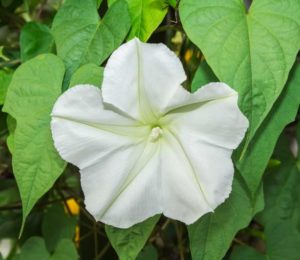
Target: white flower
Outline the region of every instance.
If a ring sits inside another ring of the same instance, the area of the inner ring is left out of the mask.
[[[211,83],[201,88],[194,94],[189,93],[180,85],[187,78],[178,58],[164,44],[146,44],[134,39],[118,48],[111,56],[105,68],[102,90],[91,85],[78,85],[65,92],[57,101],[53,109],[51,127],[55,145],[62,158],[80,168],[82,188],[84,192],[86,209],[99,221],[121,228],[127,228],[152,216],[161,213],[170,218],[179,220],[187,224],[191,224],[204,214],[212,211],[229,196],[234,172],[231,156],[232,152],[240,143],[248,126],[248,121],[239,110],[237,103],[238,94],[224,83]]]

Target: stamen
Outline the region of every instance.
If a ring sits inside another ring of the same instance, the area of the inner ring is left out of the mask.
[[[151,132],[150,137],[150,141],[152,142],[156,142],[160,137],[163,133],[162,129],[159,127],[154,127]]]

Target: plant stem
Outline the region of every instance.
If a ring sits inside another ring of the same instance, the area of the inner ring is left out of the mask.
[[[96,260],[97,258],[97,260],[102,258],[110,247],[110,243],[107,243],[105,246],[95,258]]]

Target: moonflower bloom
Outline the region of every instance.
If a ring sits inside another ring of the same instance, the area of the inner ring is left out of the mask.
[[[210,83],[191,94],[180,85],[187,79],[180,60],[164,44],[147,44],[134,39],[120,47],[112,54],[105,68],[102,89],[89,85],[79,85],[72,88],[59,97],[52,111],[51,128],[55,146],[63,159],[79,167],[81,176],[81,184],[84,192],[86,208],[97,220],[116,227],[127,228],[154,215],[162,213],[168,217],[190,224],[207,212],[211,212],[228,197],[231,190],[234,170],[231,158],[232,151],[237,147],[243,138],[249,122],[240,111],[237,104],[238,94],[224,83]]]

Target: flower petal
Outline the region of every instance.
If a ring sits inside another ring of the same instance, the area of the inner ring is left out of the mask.
[[[164,188],[163,199],[164,202],[163,207],[165,215],[182,221],[187,224],[191,224],[204,214],[210,211],[212,211],[228,197],[231,189],[234,170],[231,158],[232,151],[238,146],[244,136],[248,125],[248,121],[238,108],[237,99],[237,93],[222,83],[212,83],[202,88],[194,94],[187,93],[169,105],[169,112],[160,120],[160,124],[163,126],[165,143],[169,143],[169,150],[165,145],[163,154],[169,158],[162,158],[162,161],[172,162],[172,168],[166,163],[162,166],[163,178],[162,184]]]
[[[116,149],[120,147],[136,144],[143,142],[150,132],[150,128],[145,126],[141,126],[133,120],[109,110],[105,110],[103,106],[100,89],[89,85],[80,85],[70,89],[60,96],[53,108],[51,126],[54,143],[62,158],[81,168],[86,167],[98,161],[103,156],[112,152]]]
[[[172,97],[165,108],[165,113],[169,112],[178,108],[185,107],[189,105],[198,104],[204,102],[210,101],[212,100],[225,98],[233,95],[237,95],[237,92],[226,84],[221,82],[212,82],[214,83],[209,83],[199,88],[196,92],[192,93],[183,88],[178,88],[176,92],[174,92]]]
[[[184,138],[180,139],[171,131],[165,130],[164,139],[166,145],[162,145],[162,165],[163,207],[163,214],[168,217],[179,220],[187,224],[191,224],[205,214],[212,211],[227,198],[231,190],[233,175],[234,171],[232,162],[230,157],[232,152],[230,149],[216,147],[198,140],[191,140],[187,143]]]
[[[83,85],[72,88],[63,94],[56,103],[53,110],[51,125],[53,138],[57,149],[62,157],[80,168],[82,188],[85,196],[86,209],[98,220],[111,225],[122,228],[127,228],[156,214],[161,213],[159,185],[159,144],[148,142],[151,129],[147,126],[142,126],[133,120],[117,113],[103,108],[100,89],[92,86]]]
[[[109,103],[127,113],[132,117],[148,123],[154,121],[161,115],[164,108],[178,88],[182,88],[180,85],[186,78],[184,70],[180,61],[173,52],[168,49],[164,44],[146,44],[141,42],[136,38],[118,48],[111,56],[104,71],[104,78],[102,86],[104,103]]]
[[[177,103],[170,104],[169,107],[170,111],[165,117],[160,120],[161,124],[166,125],[178,136],[184,140],[200,140],[209,144],[230,149],[235,149],[241,143],[249,124],[247,119],[240,111],[237,103],[238,97],[237,93],[225,84],[223,83],[212,83],[203,87],[193,94],[186,93],[186,95],[182,95],[181,106]]]
[[[127,228],[148,218],[162,212],[161,205],[159,180],[160,182],[160,176],[159,167],[160,163],[159,150],[159,145],[150,142],[136,150],[133,154],[128,151],[116,151],[113,157],[108,157],[92,167],[81,170],[81,183],[84,191],[86,208],[97,220],[110,225],[121,228]],[[115,162],[122,162],[126,161],[126,164],[119,165]]]

